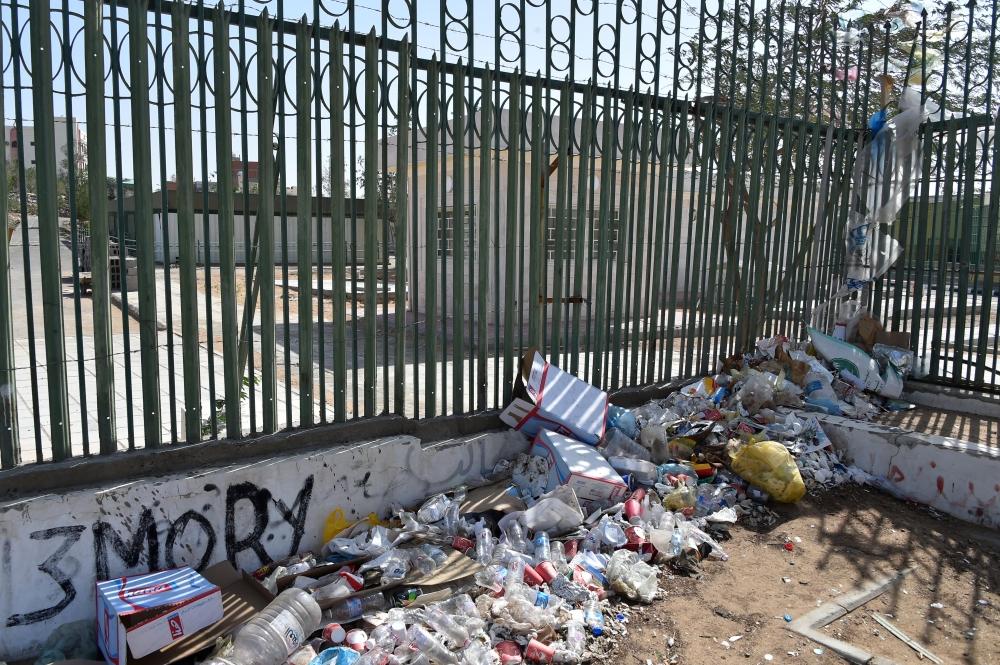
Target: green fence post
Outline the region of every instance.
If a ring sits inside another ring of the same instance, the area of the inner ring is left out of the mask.
[[[100,454],[110,454],[117,450],[115,415],[114,369],[111,325],[109,249],[110,245],[108,210],[104,82],[105,72],[104,61],[103,4],[100,0],[90,0],[85,5],[85,34],[87,150],[88,189],[91,217],[90,236],[95,379]]]
[[[465,255],[466,251],[465,224],[467,213],[465,205],[465,73],[463,63],[459,58],[458,66],[453,75],[452,178],[453,186],[451,211],[452,227],[451,257],[452,263],[452,392],[453,412],[460,413],[465,411],[463,370],[464,366],[465,280]]]
[[[505,404],[511,400],[512,382],[517,370],[517,361],[514,356],[515,284],[517,254],[517,231],[523,211],[518,209],[519,193],[521,114],[521,79],[519,71],[515,71],[509,90],[510,107],[509,112],[509,129],[507,138],[506,197],[504,280],[504,315],[503,319],[504,337],[504,380],[503,398]]]
[[[277,427],[276,378],[274,228],[274,186],[275,182],[273,132],[274,109],[272,43],[272,22],[265,8],[258,21],[257,56],[258,102],[258,193],[258,205],[256,225],[259,230],[257,280],[260,284],[261,338],[261,366],[263,433],[273,433]]]
[[[605,98],[602,116],[601,164],[599,214],[597,257],[596,297],[594,323],[594,361],[593,384],[600,388],[604,387],[605,348],[607,329],[606,318],[608,267],[608,247],[610,240],[610,230],[611,182],[614,177],[617,147],[613,126],[611,99],[611,93],[607,92]]]
[[[226,437],[232,439],[242,437],[241,372],[239,365],[238,322],[236,310],[236,292],[234,232],[234,189],[230,157],[232,153],[230,62],[229,53],[229,24],[224,9],[221,1],[213,23],[214,45],[216,152],[218,165],[218,195],[219,255],[223,337],[223,369]],[[249,390],[253,389],[252,376]]]
[[[181,305],[185,435],[188,443],[199,441],[201,437],[201,389],[199,340],[197,266],[194,205],[194,180],[192,146],[193,133],[190,92],[191,88],[189,34],[189,7],[182,3],[176,3],[172,11],[174,118],[176,130],[173,148],[176,156],[177,207],[177,240],[179,248],[179,278]],[[169,217],[169,210],[163,209],[160,214]]]
[[[481,111],[482,123],[480,129],[479,147],[480,153],[480,180],[478,202],[478,284],[477,333],[476,346],[477,350],[478,410],[485,410],[487,406],[488,373],[487,369],[488,341],[487,317],[489,281],[489,244],[491,232],[492,199],[491,195],[492,177],[492,154],[489,146],[493,131],[493,107],[492,103],[493,81],[491,72],[488,68],[482,77]]]
[[[584,265],[592,262],[593,249],[591,244],[586,242],[588,226],[592,229],[591,215],[587,211],[587,203],[592,194],[592,179],[589,171],[592,135],[595,130],[593,119],[595,96],[594,84],[591,80],[583,96],[583,113],[580,135],[580,150],[577,156],[578,182],[573,259],[572,322],[570,328],[569,351],[571,355],[569,369],[572,374],[578,375],[579,369],[581,312],[584,301],[590,297],[584,279]]]
[[[57,174],[52,87],[50,8],[48,0],[40,0],[30,3],[30,22],[32,69],[32,91],[34,110],[37,194],[40,264],[41,269],[44,327],[51,440],[53,459],[59,461],[71,456],[68,402],[64,343],[62,282],[56,184]]]
[[[436,54],[432,58],[427,71],[427,125],[426,134],[425,207],[425,334],[426,345],[425,364],[425,417],[433,417],[436,413],[437,364],[436,351],[438,318],[437,305],[438,226],[438,162],[439,67]]]
[[[556,222],[554,238],[554,259],[550,348],[555,362],[565,366],[561,359],[563,346],[561,334],[562,323],[565,250],[565,231],[568,221],[568,185],[571,165],[569,160],[571,135],[573,95],[568,79],[562,86],[560,96],[560,108],[557,153]]]
[[[545,188],[548,152],[543,128],[544,112],[540,71],[535,77],[532,87],[531,141],[532,147],[531,153],[529,218],[530,222],[529,241],[529,282],[527,292],[528,296],[529,328],[528,344],[541,350],[545,310],[542,300],[544,293],[542,262],[547,260],[545,237],[545,220],[542,214],[543,207],[547,214],[548,203]]]
[[[17,421],[17,398],[16,375],[14,368],[14,359],[10,281],[10,265],[8,221],[8,201],[6,149],[0,151],[0,220],[3,226],[3,235],[0,239],[0,388],[0,468],[11,468],[21,463]],[[0,118],[5,117],[3,94],[0,94]],[[3,62],[3,49],[0,41],[0,62]]]
[[[143,416],[145,447],[150,448],[159,446],[161,439],[161,425],[157,325],[155,260],[153,234],[152,191],[149,102],[147,0],[135,0],[129,4],[129,41],[131,61],[132,156],[135,169],[134,177],[135,225],[138,271],[138,296],[140,339],[140,360],[142,375]]]
[[[331,83],[330,98],[331,118],[330,122],[331,150],[330,156],[331,214],[332,229],[331,233],[332,253],[331,261],[333,297],[332,345],[333,349],[334,395],[334,420],[342,423],[346,418],[346,342],[345,338],[346,322],[346,303],[345,190],[344,132],[343,34],[338,22],[330,32],[330,53]]]
[[[367,417],[375,414],[375,388],[377,368],[376,350],[377,310],[377,259],[379,220],[378,152],[378,131],[379,127],[378,104],[378,57],[377,40],[373,27],[365,41],[365,156],[364,160],[365,190],[364,243],[365,324],[364,361],[364,412]]]
[[[395,240],[396,244],[394,321],[395,327],[394,384],[394,396],[395,412],[399,415],[405,415],[406,378],[405,369],[405,334],[409,289],[414,288],[407,276],[408,188],[409,130],[411,117],[410,100],[409,40],[405,35],[399,49],[397,103],[397,111],[396,200]]]
[[[297,140],[297,213],[297,269],[299,290],[298,305],[298,330],[299,400],[300,426],[306,427],[313,424],[313,324],[313,243],[311,151],[312,145],[311,121],[312,71],[310,40],[310,27],[304,15],[296,32],[297,37],[295,70],[297,79],[296,96]]]

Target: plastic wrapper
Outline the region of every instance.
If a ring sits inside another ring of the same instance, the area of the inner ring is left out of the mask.
[[[805,492],[805,487],[797,466],[790,452],[780,443],[773,441],[757,441],[742,445],[732,456],[732,469],[744,479],[766,491],[771,497],[780,502],[793,503],[801,499]]]
[[[666,428],[661,425],[653,424],[644,426],[640,433],[639,440],[640,444],[645,448],[649,450],[655,450],[659,447],[665,445],[668,439]]]
[[[893,366],[899,373],[903,377],[909,376],[912,372],[914,364],[914,354],[911,350],[893,346],[876,343],[873,348],[873,355],[876,360],[884,364]]]
[[[696,505],[698,496],[695,487],[685,484],[672,488],[664,497],[663,502],[664,508],[674,511],[682,510]]]
[[[323,552],[328,555],[337,555],[347,558],[353,558],[365,555],[377,555],[382,553],[392,546],[392,541],[386,528],[381,526],[376,526],[353,537],[335,537],[324,545]]]
[[[641,427],[652,425],[657,425],[666,426],[680,419],[680,415],[670,408],[665,408],[653,402],[647,404],[637,408],[632,411]]]
[[[657,573],[656,569],[642,561],[635,552],[628,550],[618,550],[613,554],[606,570],[606,574],[612,589],[632,600],[637,600],[644,603],[652,602],[655,597],[657,589]]]
[[[892,365],[887,367],[885,372],[881,373],[877,362],[858,347],[823,333],[813,328],[807,328],[814,347],[820,354],[838,370],[845,370],[864,383],[865,388],[886,397],[898,398],[902,391],[902,378]]]

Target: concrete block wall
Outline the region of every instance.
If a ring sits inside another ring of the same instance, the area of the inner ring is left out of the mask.
[[[199,569],[227,559],[245,571],[323,545],[324,526],[341,510],[347,519],[363,517],[374,511],[384,517],[391,504],[414,505],[429,494],[481,479],[497,462],[527,451],[529,441],[517,432],[488,432],[425,445],[409,434],[306,453],[270,457],[223,467],[90,489],[51,494],[0,503],[0,661],[32,657],[52,631],[67,622],[95,617],[94,581],[161,568],[189,565]]]

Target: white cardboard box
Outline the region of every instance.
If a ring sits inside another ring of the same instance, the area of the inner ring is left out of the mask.
[[[515,397],[500,416],[503,422],[531,437],[544,429],[571,436],[582,442],[596,445],[605,433],[608,407],[608,394],[549,363],[536,351],[529,351],[522,360],[521,371],[514,388]]]
[[[113,665],[125,665],[146,656],[219,621],[224,617],[221,589],[190,568],[186,567],[129,577],[123,577],[97,583],[97,636],[98,644],[107,661]]]
[[[594,447],[571,438],[551,431],[543,430],[536,435],[530,454],[547,458],[549,465],[547,492],[561,485],[567,485],[573,488],[580,500],[604,502],[615,502],[623,498],[627,490],[627,486],[620,475],[610,465],[600,452]]]

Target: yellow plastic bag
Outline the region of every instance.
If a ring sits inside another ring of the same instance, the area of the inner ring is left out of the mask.
[[[774,441],[749,442],[741,447],[732,455],[732,469],[747,481],[762,488],[778,502],[793,503],[801,499],[805,492],[805,487],[795,461],[784,445]]]

